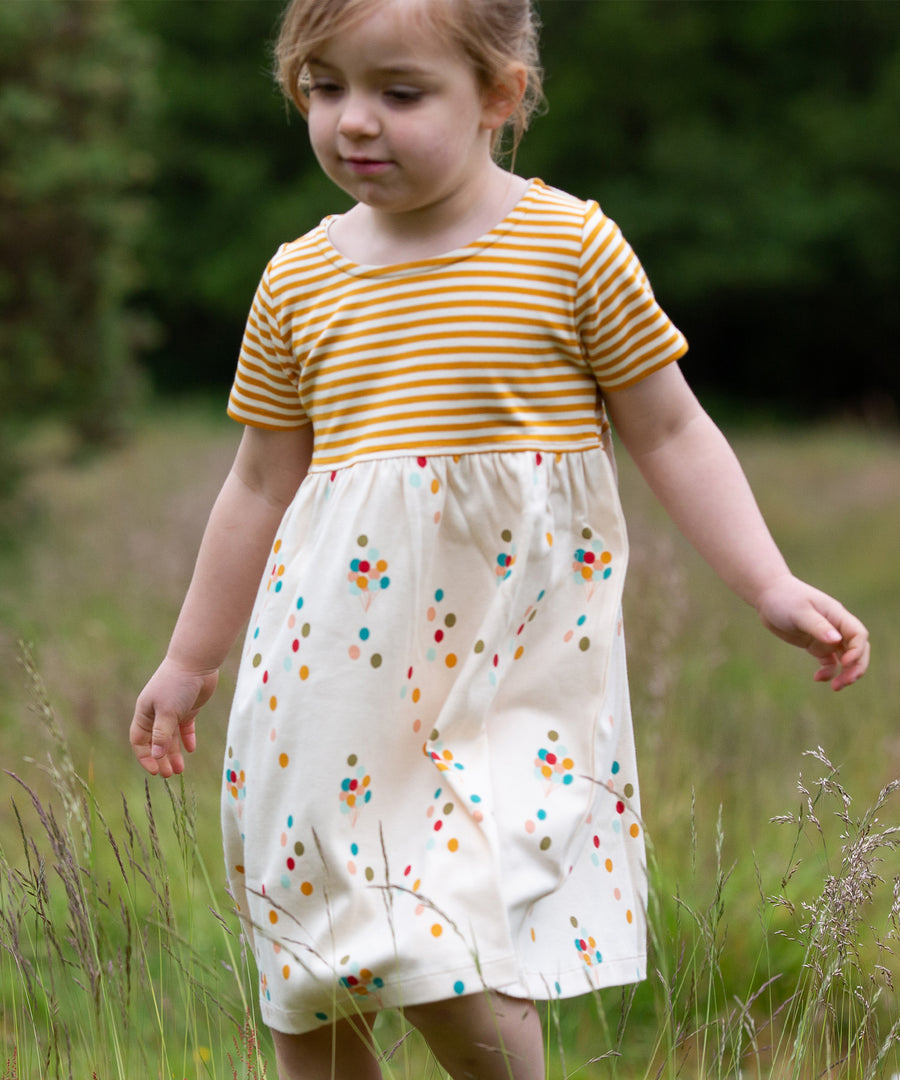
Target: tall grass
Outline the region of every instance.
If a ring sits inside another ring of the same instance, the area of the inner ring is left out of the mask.
[[[890,637],[900,605],[894,541],[900,532],[900,455],[893,441],[813,432],[801,437],[746,438],[740,449],[776,533],[795,566],[864,614],[876,641],[876,667],[868,683],[835,699],[804,683],[804,659],[767,638],[685,550],[621,463],[634,555],[627,613],[649,850],[651,959],[647,983],[545,1008],[548,1079],[729,1078],[900,1077],[897,938],[899,915],[897,795],[900,748],[895,719],[900,665],[877,646]],[[41,672],[27,650],[18,675],[5,658],[0,625],[0,673],[8,689],[0,703],[7,772],[0,774],[0,1080],[71,1078],[275,1079],[272,1046],[256,1012],[257,980],[223,887],[217,818],[219,749],[215,739],[229,691],[208,711],[187,780],[141,784],[123,742],[135,688],[151,668],[181,596],[207,507],[233,449],[233,433],[190,409],[143,434],[126,454],[75,468],[48,452],[48,466],[37,474],[23,531],[40,541],[0,556],[0,616],[10,629],[36,638]],[[411,1080],[444,1075],[398,1017],[386,1014],[375,1027],[376,1048],[386,1079]],[[827,487],[829,535],[822,536],[816,514]],[[178,473],[185,445],[201,469]]]

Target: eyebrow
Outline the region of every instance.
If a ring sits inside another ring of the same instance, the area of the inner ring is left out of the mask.
[[[423,77],[429,74],[427,69],[417,64],[410,62],[384,65],[374,69],[380,74],[390,76],[418,76]],[[309,57],[306,62],[308,66],[313,66],[332,71],[338,71],[337,67],[318,57]]]

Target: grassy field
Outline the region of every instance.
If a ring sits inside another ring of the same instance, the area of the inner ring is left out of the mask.
[[[736,431],[734,441],[775,535],[796,572],[837,595],[868,622],[874,641],[873,671],[860,685],[837,696],[812,682],[813,662],[770,637],[677,536],[625,460],[619,464],[633,550],[626,609],[645,824],[651,843],[652,977],[633,994],[611,991],[547,1012],[550,1078],[892,1076],[900,1073],[900,1011],[893,988],[900,909],[896,779],[900,774],[900,657],[889,650],[900,610],[900,442],[895,435],[834,426],[808,430]],[[0,723],[6,773],[0,774],[0,1077],[240,1078],[276,1075],[265,1033],[255,1023],[255,982],[224,892],[218,821],[219,773],[234,661],[200,725],[200,746],[184,783],[146,785],[126,746],[134,695],[159,659],[182,597],[209,505],[229,466],[239,432],[203,404],[162,410],[146,418],[124,450],[76,462],[53,427],[32,432],[23,451],[32,465],[27,486],[0,526]],[[389,1077],[441,1076],[414,1038],[403,1040],[399,1020],[386,1016],[376,1030]],[[33,661],[22,665],[18,639],[32,643]]]

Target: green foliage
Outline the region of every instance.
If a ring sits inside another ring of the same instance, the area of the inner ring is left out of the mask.
[[[132,246],[143,215],[139,194],[154,166],[142,143],[153,101],[151,55],[146,39],[131,30],[116,4],[77,0],[44,0],[40,3],[11,3],[0,6],[0,421],[5,429],[15,420],[54,410],[66,417],[86,442],[104,442],[118,435],[139,386],[134,361],[137,327],[130,318],[125,303],[136,282]]]
[[[900,248],[896,241],[896,193],[900,175],[900,5],[864,0],[811,4],[790,0],[781,3],[644,0],[590,2],[543,0],[544,54],[550,107],[519,153],[521,167],[597,200],[621,225],[646,263],[660,298],[696,348],[686,363],[693,378],[720,392],[753,399],[785,399],[796,408],[817,409],[882,399],[882,409],[896,408],[900,387],[890,346],[900,329],[900,314],[894,299],[900,277]]]

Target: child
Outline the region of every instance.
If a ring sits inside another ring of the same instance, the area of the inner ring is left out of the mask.
[[[592,204],[501,170],[492,155],[505,128],[520,136],[539,93],[529,0],[293,0],[278,45],[282,86],[308,119],[312,146],[323,169],[357,203],[277,252],[261,280],[248,323],[228,411],[246,425],[234,466],[212,511],[190,587],[166,658],[139,698],[131,731],[133,750],[147,771],[169,778],[195,747],[195,716],[215,689],[217,670],[252,610],[227,739],[222,817],[229,882],[259,963],[262,1017],[273,1029],[281,1078],[378,1077],[367,1024],[380,1008],[401,1006],[453,1078],[535,1080],[543,1075],[540,1022],[533,1003],[644,977],[645,871],[620,613],[627,544],[609,449],[607,414],[652,489],[701,554],[777,636],[810,652],[835,690],[857,681],[869,662],[866,628],[835,601],[792,576],[768,533],[732,451],[687,388],[676,362],[687,345],[657,305],[641,267],[614,225]]]

